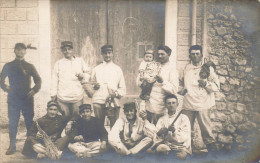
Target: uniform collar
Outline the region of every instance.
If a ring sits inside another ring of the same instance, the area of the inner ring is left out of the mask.
[[[139,117],[136,117],[136,119],[133,125],[134,126],[136,126],[139,122],[140,121]],[[124,118],[126,123],[129,124],[129,122],[126,117]]]
[[[105,65],[109,65],[113,64],[113,61],[109,62],[107,62],[103,61],[104,66]]]
[[[15,60],[14,61],[18,63],[20,63],[21,61],[21,63],[26,61],[24,60],[25,59],[19,60],[15,58]]]
[[[193,69],[194,67],[196,69],[197,68],[201,68],[204,63],[203,59],[204,61],[203,57],[202,60],[198,66],[196,66],[191,63]]]
[[[71,60],[64,57],[64,60],[69,61],[74,61],[76,57],[74,56],[73,55]]]

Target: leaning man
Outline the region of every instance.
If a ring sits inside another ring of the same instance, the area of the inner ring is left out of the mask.
[[[25,61],[24,56],[25,58],[27,47],[22,43],[17,43],[14,48],[14,52],[16,56],[15,60],[4,65],[1,75],[1,87],[4,91],[8,93],[8,110],[9,126],[9,130],[10,146],[6,152],[6,156],[12,154],[16,151],[16,139],[18,123],[20,118],[20,113],[22,110],[27,131],[28,136],[28,131],[31,127],[33,123],[34,111],[34,95],[40,90],[41,86],[41,79],[37,71],[33,65]],[[31,77],[36,85],[32,88],[31,87]],[[9,84],[6,83],[6,78],[10,79],[9,80]]]
[[[137,111],[136,106],[134,102],[130,102],[125,104],[124,105],[124,111],[125,117],[123,118],[119,118],[114,125],[109,133],[108,138],[109,143],[115,150],[118,154],[123,155],[136,154],[143,150],[148,148],[152,143],[152,138],[148,137],[148,131],[145,131],[145,122],[140,118],[136,116]]]
[[[24,147],[22,153],[23,154],[28,157],[33,157],[37,156],[37,158],[40,158],[49,157],[54,160],[60,158],[62,154],[62,150],[65,148],[69,141],[69,136],[61,137],[61,133],[67,122],[67,120],[62,116],[57,114],[59,113],[58,108],[59,107],[57,103],[53,101],[49,101],[47,105],[47,114],[36,121],[34,123],[25,142]],[[46,137],[38,130],[43,130],[47,135]],[[46,141],[47,138],[50,141]],[[49,149],[52,148],[51,150]]]
[[[77,158],[83,158],[95,156],[100,154],[101,152],[106,150],[107,146],[107,132],[103,124],[101,124],[99,120],[95,117],[91,116],[92,112],[92,109],[90,104],[84,104],[79,107],[80,116],[77,120],[73,125],[71,130],[70,138],[72,143],[69,144],[68,148],[74,153],[75,153]]]
[[[187,89],[187,93],[184,97],[183,102],[183,109],[184,109],[183,113],[189,117],[191,125],[191,129],[194,130],[194,124],[196,117],[200,127],[201,133],[203,140],[207,147],[208,151],[214,150],[215,146],[215,139],[212,133],[211,122],[208,112],[211,107],[215,105],[215,97],[214,92],[219,91],[220,85],[218,78],[212,66],[209,69],[209,76],[205,79],[201,79],[200,74],[204,63],[203,60],[202,47],[199,45],[192,45],[189,50],[189,55],[191,63],[187,65],[184,71],[184,88]]]

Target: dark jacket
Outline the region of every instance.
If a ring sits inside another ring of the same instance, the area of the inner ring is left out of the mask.
[[[53,142],[56,142],[59,138],[63,139],[62,146],[63,146],[68,143],[69,139],[70,138],[61,138],[61,134],[67,123],[67,121],[63,116],[59,115],[58,114],[55,118],[51,118],[46,115],[37,120],[38,123],[42,130],[51,138]],[[36,137],[38,130],[36,123],[37,122],[34,122],[29,132],[27,139],[26,139],[22,153],[23,154],[27,156],[31,156],[35,155],[35,153],[32,148],[34,144],[40,143],[43,144],[43,140]]]
[[[86,143],[94,141],[98,141],[99,139],[102,141],[107,141],[107,136],[108,134],[105,128],[104,127],[96,117],[92,117],[91,115],[91,119],[88,121],[80,117],[77,120],[73,125],[72,127],[71,138],[73,143],[74,141],[74,137],[80,135],[82,135]]]
[[[15,59],[15,60],[4,65],[3,69],[1,73],[1,78],[0,83],[1,81],[1,87],[4,91],[8,92],[8,100],[12,99],[12,97],[26,98],[28,93],[31,89],[33,89],[36,93],[40,90],[41,86],[41,79],[37,71],[33,65],[29,63],[24,60],[19,60]],[[12,91],[8,91],[5,82],[6,77],[8,77],[11,90]],[[36,85],[32,88],[31,88],[31,77],[32,77],[35,84]]]

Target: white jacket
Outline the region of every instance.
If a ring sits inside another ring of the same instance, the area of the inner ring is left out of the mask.
[[[78,101],[82,99],[84,94],[84,90],[81,84],[76,75],[79,73],[83,73],[84,74],[84,78],[89,78],[90,75],[88,73],[89,70],[87,66],[82,58],[75,57],[71,60],[69,60],[65,58],[58,60],[55,64],[52,76],[51,92],[51,96],[53,96],[57,95],[57,96],[61,101],[73,103]]]

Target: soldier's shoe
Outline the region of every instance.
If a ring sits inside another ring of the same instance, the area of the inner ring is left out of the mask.
[[[7,155],[11,155],[16,152],[16,147],[15,146],[11,146],[7,149],[6,154]]]
[[[46,155],[42,153],[38,153],[37,155],[37,159],[42,159],[48,157]]]
[[[212,143],[210,143],[206,145],[207,149],[209,153],[214,153],[218,151],[218,148],[216,143],[214,142]]]
[[[147,149],[146,152],[150,154],[154,154],[156,151],[151,148]]]

